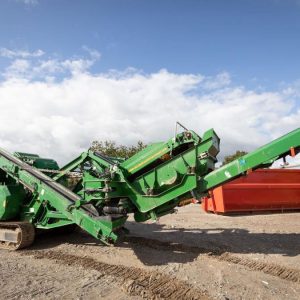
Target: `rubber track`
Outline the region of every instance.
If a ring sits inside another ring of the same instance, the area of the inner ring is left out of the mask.
[[[232,254],[233,253],[216,248],[204,248],[176,243],[171,243],[153,239],[148,239],[143,237],[133,236],[128,236],[123,239],[130,243],[148,247],[153,249],[167,251],[172,251],[189,252],[199,254],[205,254],[218,260],[227,262],[243,266],[253,271],[260,271],[267,274],[286,280],[293,282],[300,282],[300,270],[287,267],[272,263],[259,262],[248,258],[242,258]]]
[[[37,259],[49,259],[63,265],[82,267],[86,269],[92,269],[97,271],[104,276],[112,276],[121,281],[123,289],[130,295],[138,295],[148,299],[183,299],[190,300],[195,299],[206,300],[210,299],[206,293],[194,287],[188,283],[167,275],[157,272],[150,272],[140,268],[123,266],[124,265],[113,265],[98,261],[92,258],[86,257],[82,257],[65,253],[60,251],[30,251],[26,250],[19,253],[22,255],[32,255]]]
[[[21,233],[21,238],[20,243],[16,244],[9,242],[0,241],[0,249],[16,250],[19,249],[25,248],[29,246],[33,243],[35,236],[35,230],[32,224],[27,222],[0,222],[0,227],[1,229],[10,231],[19,230]]]

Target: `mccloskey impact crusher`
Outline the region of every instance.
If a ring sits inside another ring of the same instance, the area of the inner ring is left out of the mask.
[[[152,144],[126,160],[106,156],[96,151],[88,150],[60,169],[54,160],[41,158],[37,155],[22,153],[11,154],[0,148],[0,248],[17,249],[29,246],[34,240],[36,229],[47,230],[76,224],[97,239],[107,244],[116,242],[129,214],[133,213],[135,221],[141,222],[174,212],[174,208],[191,198],[199,199],[211,189],[245,174],[250,170],[270,166],[275,160],[300,153],[300,129],[295,130],[252,152],[220,168],[215,169],[220,140],[213,129],[206,131],[202,137],[190,130],[186,129],[167,141]]]

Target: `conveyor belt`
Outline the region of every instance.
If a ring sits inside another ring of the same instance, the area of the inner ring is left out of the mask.
[[[23,170],[27,172],[32,176],[39,180],[44,184],[49,187],[53,190],[58,193],[62,196],[70,201],[70,204],[75,203],[75,201],[82,199],[77,195],[60,184],[55,181],[54,180],[43,173],[20,160],[3,149],[0,148],[0,155],[4,157],[8,160],[13,163],[19,167]],[[98,216],[95,211],[86,206],[82,206],[81,208],[94,216]]]

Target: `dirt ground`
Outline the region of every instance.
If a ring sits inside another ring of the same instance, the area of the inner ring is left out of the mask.
[[[44,234],[37,237],[34,245],[27,249],[15,252],[0,250],[1,264],[0,281],[1,299],[140,299],[144,298],[197,299],[299,299],[300,291],[300,213],[226,217],[203,213],[197,204],[180,208],[177,214],[165,216],[155,223],[135,223],[129,220],[127,227],[131,234],[116,246],[112,247],[103,246],[84,232],[79,230],[67,235]]]

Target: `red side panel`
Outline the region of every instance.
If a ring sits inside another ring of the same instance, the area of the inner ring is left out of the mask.
[[[252,172],[231,182],[212,190],[209,198],[204,198],[202,202],[202,208],[206,211],[224,214],[228,213],[243,212],[268,211],[300,210],[300,170],[280,169],[261,169]]]

